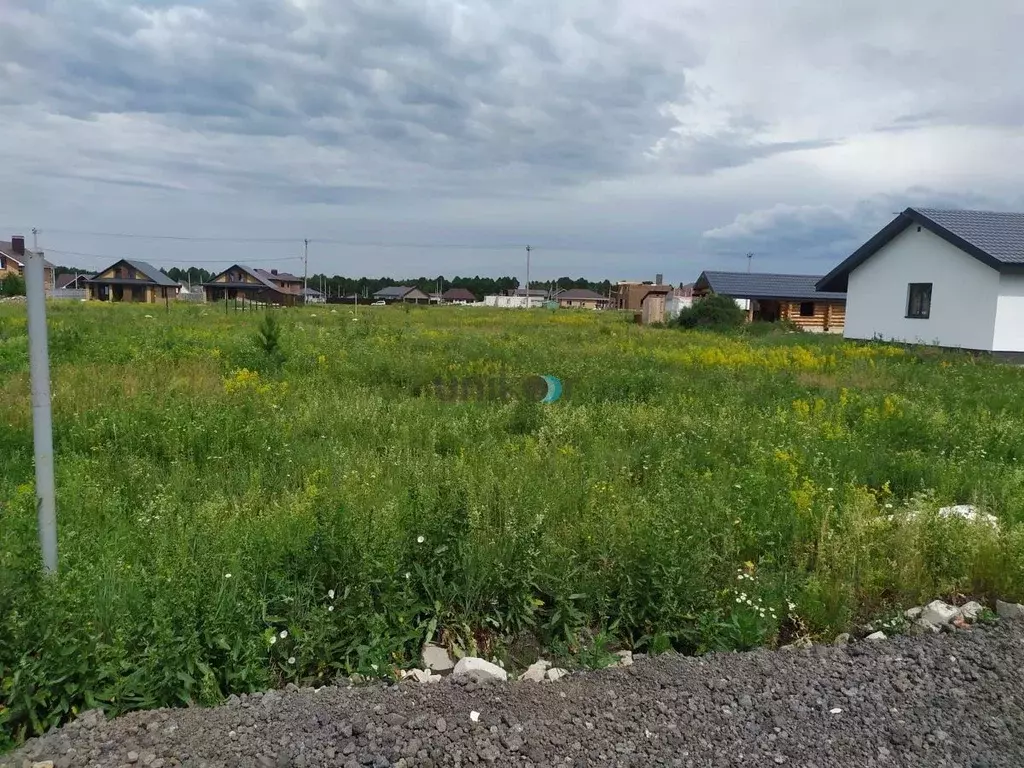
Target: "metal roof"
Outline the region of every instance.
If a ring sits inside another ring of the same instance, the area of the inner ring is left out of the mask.
[[[112,267],[122,263],[129,265],[138,273],[143,276],[145,280],[122,278],[105,278],[95,277],[89,278],[87,282],[102,284],[136,284],[148,281],[160,286],[178,288],[179,284],[152,265],[146,262],[127,259],[120,259],[99,273],[100,275]]]
[[[704,271],[694,285],[695,290],[706,290],[735,298],[760,299],[829,300],[845,300],[846,296],[845,292],[825,292],[816,290],[816,285],[821,276],[763,273]]]
[[[608,297],[589,289],[581,288],[576,288],[572,289],[567,289],[557,294],[555,298],[559,300],[594,300],[609,301]]]
[[[406,286],[390,286],[381,289],[374,293],[374,297],[391,298],[401,298],[415,289],[414,287]]]
[[[461,300],[477,302],[476,296],[472,292],[465,288],[457,287],[447,289],[444,293],[441,294],[441,298],[447,300]]]
[[[832,290],[846,290],[849,273],[880,250],[910,226],[915,224],[930,231],[985,264],[1001,272],[1013,272],[1024,271],[1024,213],[920,208],[907,208],[861,247],[817,283],[820,287]]]

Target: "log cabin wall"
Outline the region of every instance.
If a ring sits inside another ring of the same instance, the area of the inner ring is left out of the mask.
[[[821,332],[842,333],[845,322],[845,302],[827,301],[785,301],[781,302],[781,319],[789,321],[803,330]]]

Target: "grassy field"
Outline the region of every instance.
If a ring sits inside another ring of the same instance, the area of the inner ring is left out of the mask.
[[[386,675],[414,663],[426,638],[478,653],[532,662],[538,646],[594,664],[616,643],[647,651],[745,648],[808,634],[827,638],[858,620],[956,592],[1024,599],[1024,373],[954,354],[923,353],[798,334],[745,338],[636,327],[614,313],[389,308],[280,310],[282,362],[253,341],[262,315],[200,306],[148,307],[68,305],[50,307],[61,571],[49,581],[38,574],[24,306],[0,305],[0,728],[0,742],[39,731],[83,708],[128,709],[219,700],[228,693],[349,674]],[[554,374],[569,385],[563,400],[548,406],[524,398],[436,397],[433,382],[519,383],[530,374]],[[999,519],[998,529],[934,514],[948,503],[976,503]]]

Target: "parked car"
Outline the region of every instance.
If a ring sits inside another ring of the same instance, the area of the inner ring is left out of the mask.
[[[385,306],[386,302],[383,300],[379,300],[372,303],[371,306]]]

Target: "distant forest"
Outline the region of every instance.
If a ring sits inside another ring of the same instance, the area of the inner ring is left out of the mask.
[[[455,287],[467,289],[479,299],[487,295],[500,294],[520,287],[520,279],[508,276],[496,278],[475,276],[471,277],[456,276],[450,279],[443,276],[398,279],[389,277],[375,278],[354,278],[317,273],[308,275],[308,287],[323,291],[330,297],[354,295],[368,296],[385,287],[401,285],[414,286],[428,294],[437,291],[440,286],[442,291]],[[531,289],[557,289],[586,288],[608,296],[613,284],[608,280],[596,282],[581,278],[562,277],[554,281],[531,280]],[[195,286],[207,282],[217,273],[199,267],[173,268],[161,270],[174,280]],[[83,270],[72,267],[56,266],[56,274],[76,274]]]

